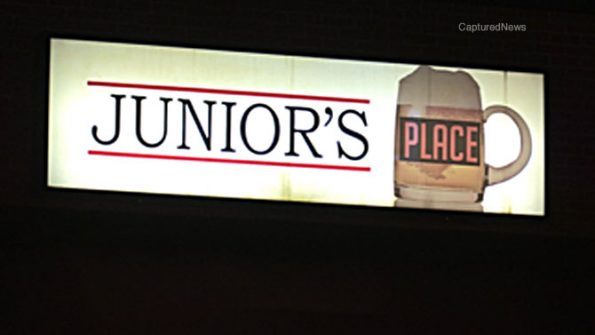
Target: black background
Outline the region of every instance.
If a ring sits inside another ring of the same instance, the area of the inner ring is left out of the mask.
[[[481,132],[481,127],[479,123],[475,122],[465,122],[417,118],[400,117],[399,122],[400,126],[399,131],[396,136],[399,136],[399,151],[403,160],[420,161],[439,163],[474,165],[478,166],[480,164],[479,160]],[[412,135],[406,134],[405,127],[406,122],[415,124],[417,135],[420,140],[416,140],[417,144],[410,145],[409,154],[405,156],[405,139]],[[437,125],[444,125],[446,133],[437,136],[439,143],[447,142],[447,146],[443,148],[442,144],[436,145],[437,149],[434,149],[434,130]],[[459,126],[461,130],[462,134],[448,136],[453,126]],[[426,127],[425,134],[425,145],[420,144],[423,137],[421,130],[422,124]],[[467,135],[467,127],[471,127],[475,130],[471,136]],[[423,153],[430,156],[430,159],[420,157]],[[467,147],[468,143],[472,143],[471,150],[467,151]],[[457,155],[461,157],[458,161],[454,160]],[[451,142],[455,143],[451,153]]]
[[[0,300],[5,311],[0,317],[2,332],[30,334],[103,334],[136,332],[149,333],[369,333],[373,332],[550,333],[583,332],[594,325],[594,248],[592,144],[594,140],[591,93],[595,83],[595,15],[590,7],[582,3],[501,2],[461,1],[445,4],[433,1],[308,1],[295,3],[128,1],[43,1],[3,1],[0,5],[0,151],[3,159],[0,170]],[[176,197],[49,189],[45,187],[46,162],[48,37],[61,36],[120,41],[358,59],[536,71],[546,73],[546,217],[490,215]],[[466,33],[458,31],[459,22],[527,24],[526,33]]]

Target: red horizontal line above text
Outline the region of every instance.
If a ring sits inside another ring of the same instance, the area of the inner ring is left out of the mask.
[[[294,99],[308,100],[325,101],[350,103],[365,104],[370,104],[370,99],[347,98],[341,97],[321,96],[294,94],[264,92],[248,91],[206,88],[160,85],[147,84],[93,81],[90,80],[86,83],[90,86],[97,86],[123,88],[129,88],[155,90],[176,91],[185,92],[219,94],[232,95],[249,96],[275,98]]]
[[[371,172],[371,167],[366,167],[335,165],[317,164],[299,163],[281,162],[267,161],[245,160],[216,158],[181,156],[137,153],[90,150],[88,152],[89,155],[111,156],[116,157],[139,158],[152,159],[173,160],[190,161],[215,163],[238,164],[272,166],[285,167],[318,169],[343,170],[350,171]]]

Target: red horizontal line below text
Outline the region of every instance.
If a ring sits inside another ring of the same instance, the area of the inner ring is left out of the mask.
[[[371,167],[366,167],[335,165],[317,164],[297,163],[249,160],[228,159],[218,158],[194,157],[184,156],[162,155],[120,152],[89,150],[87,154],[91,155],[110,156],[116,157],[139,158],[151,159],[174,160],[204,162],[217,163],[236,164],[257,165],[285,167],[318,169],[343,170],[350,171],[371,172]]]

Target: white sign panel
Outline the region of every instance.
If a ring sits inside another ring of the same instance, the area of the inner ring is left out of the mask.
[[[52,39],[50,56],[48,182],[50,187],[251,199],[260,199],[377,206],[398,206],[541,215],[544,211],[543,158],[543,75],[539,74],[453,68],[221,51],[59,39]]]

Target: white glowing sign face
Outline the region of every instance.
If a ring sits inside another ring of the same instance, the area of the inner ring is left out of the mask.
[[[247,53],[58,39],[52,39],[50,61],[48,183],[51,187],[148,193],[380,206],[397,206],[537,215],[544,214],[544,136],[543,75],[538,74]]]

